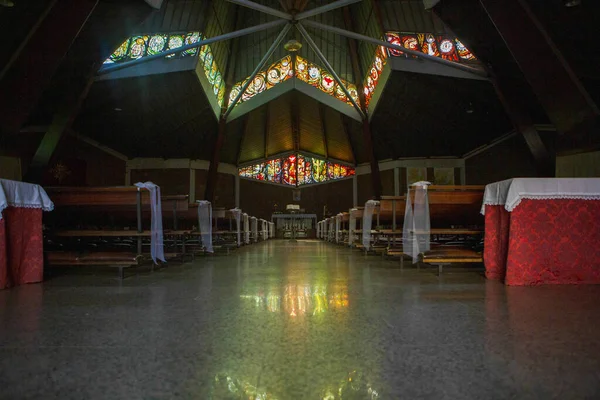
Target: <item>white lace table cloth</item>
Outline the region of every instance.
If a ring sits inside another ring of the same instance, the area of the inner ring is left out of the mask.
[[[513,211],[520,203],[522,199],[534,199],[538,200],[551,199],[570,199],[593,200],[600,200],[600,178],[515,178],[486,185],[481,213],[485,215],[485,205],[504,205],[505,209],[509,212]]]
[[[0,179],[0,220],[2,217],[2,211],[9,206],[23,208],[40,208],[44,211],[51,211],[54,209],[54,205],[43,188],[39,185],[3,179]]]

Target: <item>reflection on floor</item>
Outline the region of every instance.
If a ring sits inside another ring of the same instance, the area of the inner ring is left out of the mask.
[[[30,285],[0,292],[0,399],[173,399],[409,399],[600,398],[600,286],[507,287],[483,279],[479,271],[450,269],[439,279],[433,269],[399,268],[398,263],[315,241],[290,242],[281,240],[254,245],[229,256],[212,257],[150,273],[142,271],[119,284],[109,271],[74,271],[39,285]]]

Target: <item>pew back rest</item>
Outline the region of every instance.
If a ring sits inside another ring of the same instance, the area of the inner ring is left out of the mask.
[[[138,201],[137,194],[140,191],[142,205],[150,205],[150,196],[148,190],[141,190],[133,186],[119,186],[115,187],[45,187],[46,191],[54,203],[55,207],[74,206],[136,206]]]
[[[483,218],[479,213],[482,203],[485,186],[475,185],[432,185],[428,187],[428,194],[430,217],[432,227],[446,227],[452,225],[483,225]],[[393,207],[393,202],[395,202],[396,212],[396,221],[402,223],[406,204],[406,196],[382,196],[380,204],[380,219],[385,220],[391,220]],[[411,191],[411,202],[414,206],[414,191]]]

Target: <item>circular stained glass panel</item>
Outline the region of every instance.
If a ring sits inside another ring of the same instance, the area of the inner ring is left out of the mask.
[[[447,39],[445,39],[441,41],[440,46],[440,51],[443,53],[451,53],[454,47],[453,43],[449,40]]]
[[[333,77],[330,74],[324,73],[321,78],[321,85],[324,90],[325,91],[329,93],[333,91],[335,85],[335,81]]]

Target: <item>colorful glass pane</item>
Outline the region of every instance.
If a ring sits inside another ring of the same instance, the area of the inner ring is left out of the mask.
[[[104,64],[116,63],[125,60],[129,46],[130,40],[129,38],[123,42],[111,55],[108,59],[104,61]]]
[[[419,44],[419,41],[416,35],[408,34],[400,34],[392,32],[388,32],[386,35],[387,40],[391,43],[397,45],[404,47],[411,50],[417,51],[421,51]],[[401,50],[390,49],[390,55],[395,56],[400,56],[405,54]]]
[[[291,56],[286,56],[277,62],[272,64],[265,70],[259,72],[253,81],[248,87],[237,104],[239,104],[250,99],[256,95],[288,79],[293,76],[293,72],[291,68]],[[237,83],[236,84],[230,93],[229,102],[231,103],[236,97],[247,80],[246,79]]]
[[[381,46],[377,48],[371,68],[365,80],[364,87],[365,100],[367,108],[370,103],[373,94],[378,83],[387,59],[387,55],[384,47]]]
[[[282,183],[289,185],[295,186],[297,182],[296,167],[296,155],[291,155],[284,159],[282,168],[283,172]]]
[[[297,55],[296,60],[296,74],[297,78],[313,86],[334,97],[351,105],[352,103],[347,97],[342,87],[338,84],[330,73],[316,65]],[[356,86],[344,80],[341,80],[353,99],[358,103],[358,93]]]
[[[324,160],[314,159],[313,160],[313,169],[312,174],[314,182],[318,183],[326,181],[326,174],[327,164]]]
[[[421,34],[421,33],[417,35],[421,51],[422,52],[431,56],[435,56],[439,57],[440,55],[437,46],[436,40],[432,34]]]
[[[277,62],[268,67],[266,70],[260,71],[241,97],[237,104],[239,104],[250,99],[256,95],[294,76],[348,104],[352,104],[345,94],[343,90],[329,73],[316,65],[309,62],[300,56],[296,56],[295,71],[292,68],[292,60],[290,56],[286,56]],[[358,92],[355,85],[343,80],[341,81],[347,89],[353,99],[358,103]],[[234,89],[230,93],[229,100],[230,104],[237,96],[246,81],[244,80],[234,84]]]
[[[336,163],[330,163],[323,160],[300,154],[293,154],[283,158],[279,158],[260,163],[250,166],[239,168],[238,172],[240,177],[281,184],[292,186],[299,186],[309,184],[325,182],[331,180],[346,178],[355,174],[354,168]]]
[[[169,37],[167,50],[168,49],[169,50],[175,49],[180,47],[184,45],[185,36],[183,35],[170,35]],[[167,58],[171,58],[175,57],[175,53],[167,56]]]
[[[435,36],[430,33],[418,33],[414,34],[410,33],[386,32],[386,40],[391,43],[433,56],[456,62],[461,62],[475,60],[473,55],[458,39],[445,35],[441,35]],[[392,49],[388,49],[390,56],[397,56],[404,55],[403,51]]]
[[[439,48],[440,52],[442,58],[447,60],[456,62],[460,60],[457,54],[455,42],[447,38],[442,37],[438,37]]]
[[[188,45],[191,44],[196,43],[201,40],[201,36],[199,32],[191,32],[187,34],[185,38],[184,45]],[[193,56],[197,54],[198,52],[198,48],[192,48],[194,49],[190,49],[183,51],[182,55],[185,56]]]
[[[168,35],[159,34],[158,35],[154,35],[150,37],[148,44],[147,53],[149,55],[154,55],[164,51],[166,45],[168,40]]]
[[[131,43],[129,47],[128,57],[132,59],[138,59],[146,55],[146,49],[148,41],[148,36],[135,36],[131,39]]]
[[[459,57],[463,60],[472,60],[476,59],[475,57],[462,43],[456,37],[455,41],[457,50]]]
[[[403,46],[402,43],[400,36],[396,33],[392,32],[388,32],[386,35],[386,38],[388,42],[394,44],[394,45]],[[389,49],[390,55],[395,56],[399,56],[404,53],[400,51],[393,49]]]
[[[176,49],[182,46],[199,42],[203,37],[200,32],[190,32],[186,34],[162,34],[140,35],[134,36],[124,41],[103,63],[108,64],[123,62],[144,57],[148,55],[155,55],[168,50]],[[178,53],[182,56],[194,56],[199,55],[199,61],[202,65],[203,69],[217,99],[219,105],[223,104],[225,93],[225,86],[223,83],[223,78],[217,66],[211,51],[210,46],[206,45],[199,48],[189,49]],[[177,58],[177,54],[169,54],[166,58]]]
[[[306,183],[305,180],[305,159],[302,155],[298,155],[297,158],[297,180],[299,184],[303,184]]]

